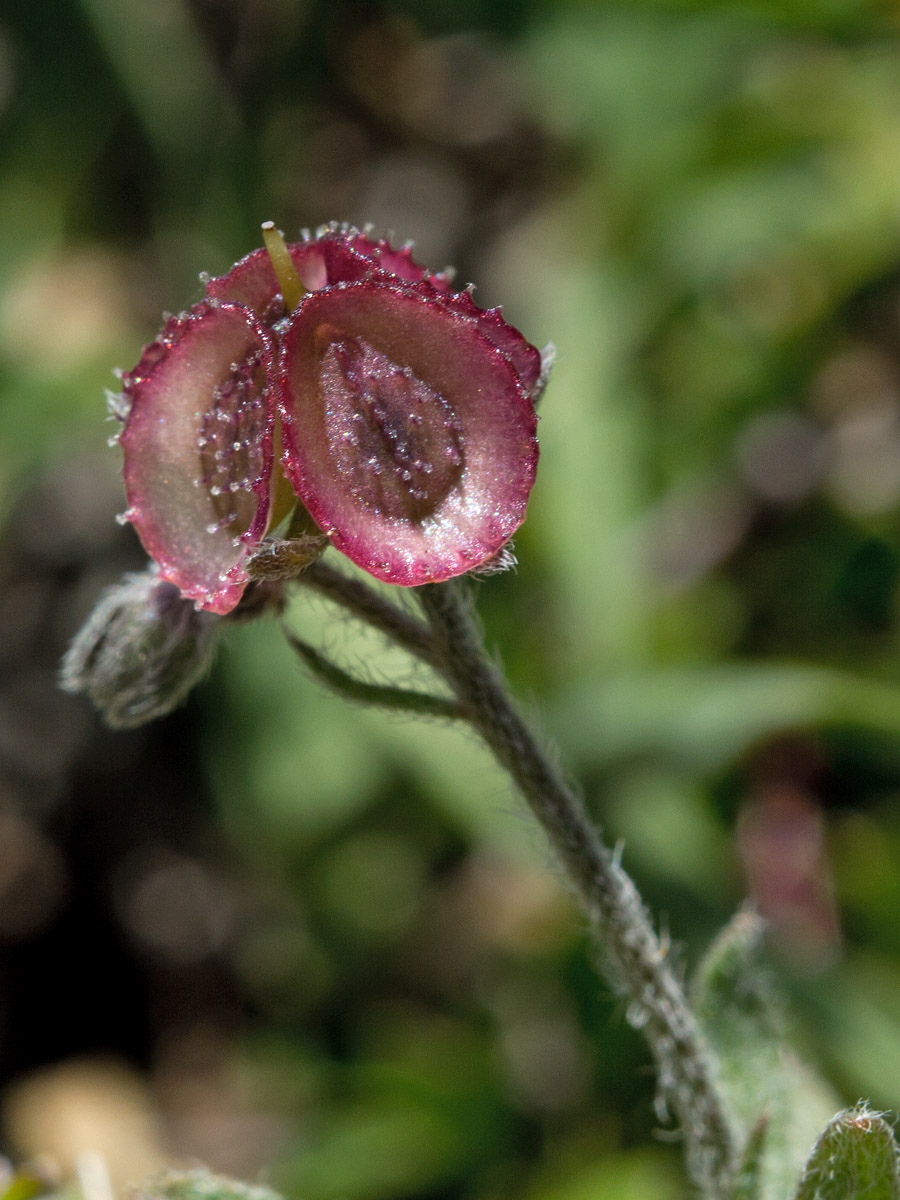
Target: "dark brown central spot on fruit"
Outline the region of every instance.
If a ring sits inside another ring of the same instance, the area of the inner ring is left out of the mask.
[[[266,411],[262,397],[263,375],[260,352],[251,351],[242,361],[231,368],[223,381],[214,389],[211,407],[202,415],[200,434],[197,441],[200,461],[200,486],[205,488],[212,506],[212,518],[207,530],[211,533],[227,528],[235,537],[246,531],[256,514],[258,499],[256,492],[264,473],[263,443],[266,429]]]
[[[387,517],[420,521],[430,516],[459,480],[464,466],[463,438],[457,416],[447,399],[407,368],[396,364],[361,338],[344,337],[331,342],[322,359],[321,379],[326,408],[325,424],[329,446],[340,473],[353,495],[362,503]]]

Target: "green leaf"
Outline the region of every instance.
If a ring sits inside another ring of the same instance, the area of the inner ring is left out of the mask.
[[[768,1135],[769,1120],[764,1116],[757,1121],[747,1140],[734,1183],[734,1200],[761,1200],[762,1192],[762,1182]]]
[[[774,662],[724,663],[695,668],[669,668],[604,678],[603,682],[577,686],[561,695],[551,710],[551,728],[570,758],[588,766],[631,759],[640,755],[663,757],[701,770],[718,769],[758,741],[784,730],[848,726],[896,737],[900,730],[900,688],[836,669]]]
[[[771,979],[760,959],[764,923],[753,911],[742,909],[712,944],[698,971],[694,987],[695,1013],[719,1062],[720,1083],[729,1107],[745,1141],[739,1196],[742,1200],[783,1200],[792,1194],[812,1141],[839,1105],[829,1088],[799,1060],[787,1042],[785,1016]]]
[[[53,1185],[34,1170],[26,1169],[18,1171],[6,1182],[0,1192],[0,1200],[32,1200],[39,1196],[46,1196],[54,1190]]]
[[[796,1194],[796,1200],[849,1200],[856,1197],[867,1200],[900,1200],[900,1175],[898,1171],[898,1148],[890,1127],[880,1114],[870,1111],[862,1105],[841,1112],[828,1125],[814,1146]]]
[[[282,1200],[279,1194],[263,1186],[249,1184],[213,1174],[203,1169],[181,1172],[170,1172],[147,1181],[133,1193],[133,1200]]]

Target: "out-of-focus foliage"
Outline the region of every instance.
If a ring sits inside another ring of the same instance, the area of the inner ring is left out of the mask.
[[[529,697],[629,868],[691,960],[748,892],[770,924],[770,941],[807,1057],[845,1099],[900,1110],[900,10],[891,0],[358,3],[347,0],[10,0],[0,10],[0,511],[12,530],[0,565],[0,939],[15,950],[62,920],[72,878],[59,845],[93,860],[130,823],[143,831],[96,894],[113,912],[111,942],[126,947],[150,980],[138,1032],[125,1047],[94,1030],[76,1045],[48,1039],[33,1064],[18,1060],[24,1022],[40,1020],[0,1001],[0,1061],[19,1070],[78,1054],[128,1051],[154,1118],[138,1141],[309,1199],[675,1200],[685,1195],[676,1148],[654,1141],[646,1053],[599,982],[544,848],[494,764],[470,738],[442,727],[349,708],[302,676],[274,623],[235,629],[218,671],[162,732],[95,737],[77,704],[55,697],[54,660],[104,583],[140,563],[124,532],[115,530],[117,452],[99,453],[110,368],[135,362],[165,310],[199,296],[198,271],[218,272],[259,243],[258,222],[270,218],[291,235],[333,218],[416,239],[419,257],[434,268],[455,264],[506,317],[559,349],[540,427],[542,462],[529,516],[518,540],[519,572],[478,584],[479,606],[519,693]],[[303,636],[378,681],[406,678],[412,668],[301,594],[289,620]],[[5,1140],[16,1155],[58,1148],[65,1113],[83,1110],[86,1085],[76,1067],[52,1118],[22,1125],[26,1081],[6,1090]],[[58,995],[83,986],[76,960],[59,967]],[[118,975],[94,979],[98,1002],[114,1007]]]

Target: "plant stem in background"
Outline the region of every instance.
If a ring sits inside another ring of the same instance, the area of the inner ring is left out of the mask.
[[[467,718],[515,782],[550,841],[601,945],[612,985],[629,1000],[629,1021],[644,1032],[658,1066],[660,1094],[683,1125],[689,1174],[704,1196],[724,1200],[731,1195],[736,1153],[732,1128],[716,1083],[714,1062],[635,886],[614,855],[601,840],[579,796],[517,710],[502,672],[490,661],[466,585],[455,580],[416,589],[433,634],[439,670],[450,685]]]

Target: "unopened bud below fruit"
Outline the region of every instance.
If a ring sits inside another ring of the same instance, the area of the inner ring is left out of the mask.
[[[108,726],[119,729],[133,728],[168,714],[182,702],[212,664],[223,619],[211,613],[197,610],[192,601],[184,599],[175,585],[163,580],[153,568],[142,574],[130,574],[104,592],[63,659],[60,682],[65,691],[90,697]]]

